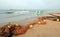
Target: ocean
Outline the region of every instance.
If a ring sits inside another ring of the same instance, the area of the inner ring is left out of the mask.
[[[39,11],[33,10],[25,10],[27,11],[21,10],[23,11],[19,10],[0,10],[0,23],[2,23],[9,22],[22,20],[27,18],[36,17],[36,15],[40,15],[48,13],[48,11],[43,11],[37,10]]]
[[[34,11],[13,11],[5,10],[3,11],[4,10],[0,11],[0,23],[9,22],[21,20],[32,17],[36,16],[36,12]],[[11,14],[5,13],[7,12],[13,12]]]

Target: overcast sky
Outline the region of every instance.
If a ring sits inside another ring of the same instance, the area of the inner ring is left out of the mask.
[[[0,9],[60,9],[60,0],[0,0]]]

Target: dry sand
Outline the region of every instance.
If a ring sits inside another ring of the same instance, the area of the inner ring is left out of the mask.
[[[51,21],[47,20],[47,24],[43,25],[39,25],[37,24],[33,26],[34,27],[30,29],[24,34],[16,36],[12,36],[15,37],[60,37],[60,22],[55,21]]]

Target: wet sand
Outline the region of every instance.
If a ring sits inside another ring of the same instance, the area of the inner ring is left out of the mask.
[[[37,17],[29,17],[31,18],[27,17],[26,19],[22,19],[15,21],[10,20],[13,21],[10,23],[14,24],[18,23],[19,24],[22,26],[32,21],[34,21],[38,19]],[[7,24],[8,23],[10,22],[2,22],[4,23],[0,23],[0,27],[1,27]]]

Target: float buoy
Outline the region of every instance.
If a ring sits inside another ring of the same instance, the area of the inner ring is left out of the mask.
[[[34,25],[30,25],[29,28],[32,28],[33,26]]]

